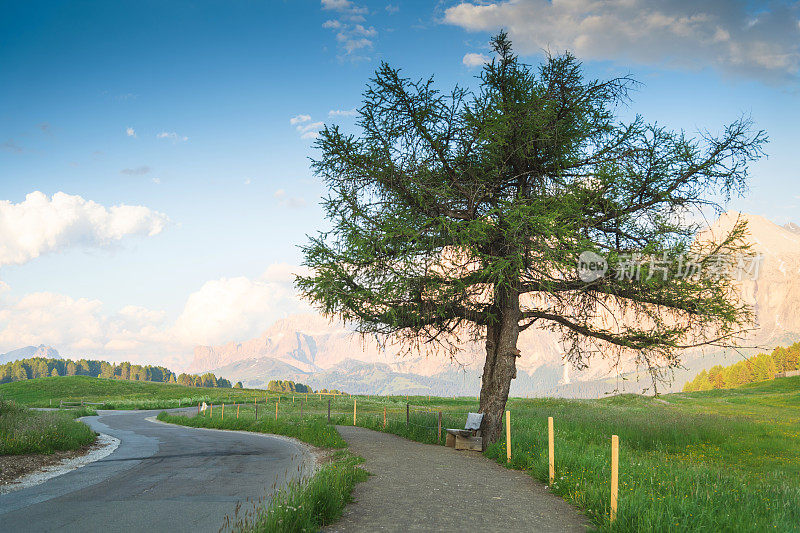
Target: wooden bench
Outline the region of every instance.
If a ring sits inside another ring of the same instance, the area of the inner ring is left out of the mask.
[[[468,413],[466,424],[464,429],[446,429],[446,446],[453,447],[457,450],[467,450],[482,451],[482,439],[480,427],[483,419],[483,414],[477,413]]]

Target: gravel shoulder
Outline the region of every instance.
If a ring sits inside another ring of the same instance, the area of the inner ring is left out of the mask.
[[[477,452],[456,451],[451,448],[417,443],[394,435],[351,426],[336,426],[347,443],[351,452],[365,459],[364,468],[372,474],[368,480],[357,485],[353,493],[354,502],[348,505],[341,520],[325,531],[332,532],[415,531],[470,531],[583,532],[592,527],[587,518],[562,499],[552,494],[540,483],[523,472],[506,469]]]

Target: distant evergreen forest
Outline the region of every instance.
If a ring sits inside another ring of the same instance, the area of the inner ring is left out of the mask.
[[[0,384],[10,382],[42,377],[55,376],[83,375],[102,378],[152,382],[175,383],[188,386],[216,388],[231,388],[231,382],[226,379],[217,377],[212,373],[206,373],[199,375],[194,375],[182,373],[178,375],[163,366],[138,365],[127,362],[116,364],[103,361],[81,359],[77,361],[63,359],[37,358],[23,359],[0,365]],[[241,383],[237,383],[237,387],[241,387]]]
[[[741,361],[727,367],[716,365],[707,371],[703,370],[692,380],[686,383],[683,389],[684,392],[734,388],[741,385],[773,379],[778,372],[800,370],[800,341],[788,347],[777,347],[770,353],[761,353],[747,360]]]
[[[268,391],[277,392],[294,392],[301,393],[314,392],[310,387],[301,383],[296,383],[289,380],[272,380],[268,382],[267,389]]]

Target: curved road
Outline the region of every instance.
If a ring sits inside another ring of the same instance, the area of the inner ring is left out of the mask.
[[[35,486],[0,496],[0,531],[82,531],[116,531],[181,532],[219,531],[227,514],[233,518],[238,502],[242,502],[242,512],[252,507],[245,500],[255,501],[267,497],[287,480],[296,478],[312,459],[304,449],[287,440],[260,435],[190,428],[145,420],[157,415],[160,411],[100,411],[98,416],[84,419],[96,432],[112,435],[121,441],[119,447],[105,458]]]

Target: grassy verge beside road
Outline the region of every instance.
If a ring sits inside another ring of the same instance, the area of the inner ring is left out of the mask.
[[[74,419],[75,416],[83,416],[90,413],[86,411],[41,411],[31,410],[8,400],[0,400],[0,455],[41,454],[51,454],[57,451],[74,450],[94,442],[96,435],[88,426]]]
[[[268,415],[262,415],[257,421],[254,416],[254,410],[249,407],[241,410],[240,417],[236,418],[236,407],[229,404],[228,416],[222,420],[219,409],[216,418],[202,415],[190,417],[170,414],[162,411],[156,418],[165,422],[200,428],[205,428],[248,431],[289,436],[318,447],[329,448],[342,448],[347,445],[333,426],[329,425],[322,419],[318,417],[300,420],[299,416],[284,417],[276,421]]]
[[[587,512],[599,529],[606,531],[791,531],[800,529],[800,415],[796,410],[800,389],[800,378],[785,378],[762,384],[724,391],[670,394],[657,399],[626,395],[596,400],[512,399],[507,407],[512,411],[512,458],[507,462],[505,439],[489,447],[485,455],[506,466],[524,470],[540,481],[548,482],[547,416],[555,418],[555,459],[556,481],[550,489]],[[438,411],[442,411],[442,428],[463,427],[467,412],[478,410],[475,398],[410,397],[409,420],[406,424],[406,397],[360,397],[354,398],[340,397],[331,401],[332,424],[353,425],[353,405],[356,400],[356,425],[393,433],[420,442],[444,444],[438,437]],[[609,522],[610,435],[620,435],[619,517],[613,524]],[[303,425],[327,424],[328,399],[314,396],[303,402]],[[300,400],[283,397],[278,407],[280,421],[291,426],[299,424]],[[267,405],[259,405],[259,423],[274,423],[275,398]],[[221,406],[215,404],[212,417],[206,412],[206,423],[221,423]],[[254,418],[253,405],[243,405],[238,412],[240,420]],[[236,410],[228,404],[224,424],[235,424]],[[383,427],[384,409],[387,423]]]
[[[320,468],[309,480],[292,483],[287,487],[277,492],[270,502],[263,506],[255,509],[253,513],[238,517],[226,524],[225,529],[237,532],[259,532],[280,533],[313,532],[336,521],[341,515],[346,504],[351,501],[351,492],[357,483],[365,480],[368,475],[359,465],[363,461],[344,450],[339,450],[332,455],[331,461]]]
[[[346,444],[334,427],[320,416],[300,418],[299,412],[274,419],[274,412],[262,409],[257,420],[254,407],[229,404],[227,414],[223,419],[221,406],[216,406],[215,418],[208,413],[190,417],[160,413],[157,418],[162,421],[191,427],[249,431],[293,437],[312,445],[333,450],[327,462],[315,472],[310,479],[293,482],[277,492],[269,502],[234,517],[228,517],[223,529],[240,532],[303,532],[316,531],[336,520],[351,499],[350,495],[355,484],[366,479],[367,473],[358,466],[363,461],[344,450]]]

